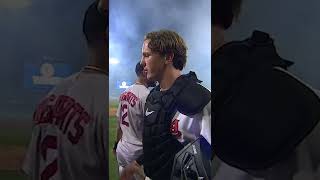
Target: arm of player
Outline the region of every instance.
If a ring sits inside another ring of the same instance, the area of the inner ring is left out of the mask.
[[[119,124],[119,118],[118,120],[117,133],[116,138],[113,149],[113,154],[116,155],[116,151],[118,143],[122,137],[122,131]]]
[[[119,142],[122,137],[122,131],[118,123],[117,131],[116,142]]]
[[[149,179],[151,178],[146,177],[143,172],[143,167],[142,169],[143,161],[144,157],[143,154],[140,156],[134,161],[125,167],[120,177],[120,180],[127,180],[132,179],[132,178],[134,175],[135,174],[141,177],[139,179],[151,180]],[[145,97],[141,97],[139,104],[140,107],[138,108],[141,110],[141,114],[144,118],[145,112],[145,104],[147,96],[147,94]]]
[[[117,119],[117,131],[116,142],[120,142],[119,141],[122,137],[122,131],[120,126],[120,122],[121,122],[120,116],[121,102],[120,102],[118,107],[116,115]]]

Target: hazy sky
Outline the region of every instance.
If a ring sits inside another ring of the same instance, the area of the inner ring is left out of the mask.
[[[110,24],[109,31],[110,57],[118,59],[120,63],[116,65],[110,65],[110,86],[112,95],[117,95],[120,91],[116,86],[118,81],[126,80],[133,83],[136,77],[134,71],[135,66],[141,57],[141,49],[144,35],[148,32],[161,29],[170,29],[179,33],[185,40],[189,49],[188,54],[187,66],[183,72],[186,73],[192,70],[196,72],[199,79],[203,80],[206,87],[211,88],[211,32],[210,28],[211,20],[211,1],[209,0],[148,0],[110,0]]]
[[[87,56],[84,39],[82,33],[82,21],[85,10],[92,1],[88,0],[75,1],[57,0],[0,0],[0,37],[1,41],[0,46],[0,58],[1,62],[0,71],[0,79],[1,83],[0,96],[1,100],[0,105],[0,114],[9,110],[7,109],[15,109],[16,112],[21,112],[24,107],[33,108],[30,104],[33,105],[42,97],[44,92],[34,92],[24,86],[25,75],[26,70],[24,65],[29,64],[39,64],[49,60],[47,59],[54,59],[66,64],[72,68],[72,72],[78,71],[87,61]]]

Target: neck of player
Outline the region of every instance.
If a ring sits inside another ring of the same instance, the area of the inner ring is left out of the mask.
[[[108,69],[107,60],[108,62],[107,58],[102,55],[100,54],[102,53],[96,53],[98,52],[91,51],[91,53],[89,53],[89,64],[87,65],[95,67],[102,71],[104,71],[107,75],[108,73]]]
[[[147,82],[143,80],[143,79],[139,77],[136,81],[135,84],[142,85],[143,85],[148,88]]]
[[[175,69],[172,65],[165,68],[162,78],[159,82],[160,86],[160,90],[163,91],[168,90],[173,84],[178,77],[181,76],[181,71],[177,69]]]

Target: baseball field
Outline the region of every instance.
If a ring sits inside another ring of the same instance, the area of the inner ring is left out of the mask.
[[[117,129],[116,120],[116,112],[118,105],[118,103],[116,102],[110,102],[109,111],[109,150],[109,174],[110,180],[118,180],[118,168],[115,156],[113,155],[112,150],[115,141],[116,135],[116,127]]]
[[[0,180],[26,180],[27,178],[20,170],[26,149],[31,133],[30,134],[31,128],[31,120],[27,118],[25,119],[19,119],[10,117],[12,118],[3,118],[6,119],[0,122]]]
[[[27,145],[28,145],[31,134],[31,124],[32,120],[29,118],[22,119],[20,118],[6,118],[7,120],[0,122],[0,180],[27,180],[28,178],[23,173],[20,169],[24,158]],[[117,107],[117,103],[111,101],[109,111],[109,170],[109,174],[110,180],[118,180],[118,169],[115,157],[112,152],[112,149],[116,134],[116,121],[115,114]]]

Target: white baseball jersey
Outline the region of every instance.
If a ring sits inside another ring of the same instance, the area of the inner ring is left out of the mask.
[[[172,122],[170,128],[171,133],[176,137],[179,142],[184,143],[182,144],[188,143],[193,141],[199,137],[202,136],[207,140],[210,145],[211,143],[211,100],[204,108],[200,113],[191,116],[187,116],[179,112],[178,111],[172,120]]]
[[[150,91],[144,85],[138,84],[134,84],[126,89],[121,95],[119,99],[119,106],[117,112],[118,125],[122,131],[122,137],[118,144],[117,149],[117,159],[120,166],[125,166],[130,163],[138,157],[143,153],[142,148],[142,136],[143,130],[144,110],[146,99]]]
[[[47,95],[38,106],[33,116],[34,124],[31,139],[22,169],[34,180],[59,180],[63,179],[72,180],[108,179],[108,161],[107,157],[108,151],[108,91],[108,77],[104,74],[87,70],[83,70],[67,78]]]

